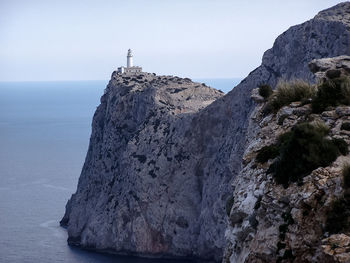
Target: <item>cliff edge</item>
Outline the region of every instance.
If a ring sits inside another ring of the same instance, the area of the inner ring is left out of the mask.
[[[323,75],[319,85],[310,85],[302,81],[280,82],[268,102],[258,95],[258,89],[252,91],[252,98],[260,102],[252,115],[251,122],[257,128],[249,133],[247,139],[248,143],[243,158],[243,167],[239,175],[234,181],[235,187],[228,210],[229,216],[229,224],[226,232],[227,244],[224,262],[342,262],[350,262],[350,157],[349,153],[350,133],[350,67],[350,56],[339,56],[340,57],[314,60],[309,64],[314,73]],[[272,100],[282,103],[273,111],[267,111]],[[286,104],[287,98],[291,102]]]
[[[94,116],[89,149],[76,192],[68,203],[66,213],[60,224],[68,226],[69,243],[91,249],[104,250],[111,252],[128,253],[147,256],[190,257],[194,254],[199,255],[197,241],[202,226],[198,219],[202,205],[201,189],[205,179],[196,170],[202,147],[210,142],[203,141],[201,137],[193,136],[191,125],[194,115],[223,95],[223,93],[199,83],[195,83],[190,80],[169,76],[157,76],[147,73],[142,73],[135,75],[119,74],[114,72]],[[213,255],[209,250],[208,257]]]
[[[69,243],[83,247],[111,252],[153,256],[192,257],[220,261],[225,247],[226,211],[226,201],[232,194],[231,183],[241,171],[243,154],[251,132],[257,128],[257,124],[249,121],[256,105],[250,98],[251,91],[262,83],[275,86],[279,78],[287,79],[300,78],[313,82],[315,78],[308,68],[308,63],[312,59],[350,54],[350,33],[346,17],[350,14],[350,3],[346,2],[322,12],[313,19],[289,29],[277,38],[272,48],[264,53],[261,66],[254,70],[241,83],[225,96],[217,91],[186,79],[171,77],[157,77],[148,73],[129,79],[114,73],[94,117],[89,149],[79,181],[77,191],[67,203],[66,213],[61,222],[68,227]]]

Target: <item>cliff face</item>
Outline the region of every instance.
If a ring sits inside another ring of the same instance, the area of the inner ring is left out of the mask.
[[[331,57],[338,56],[344,54],[349,54],[350,50],[350,41],[349,36],[350,24],[349,20],[350,14],[350,5],[348,1],[337,5],[329,9],[322,11],[312,19],[302,24],[294,26],[289,29],[277,38],[272,49],[266,51],[263,57],[262,64],[266,69],[273,72],[274,77],[286,79],[299,78],[309,81],[313,81],[314,77],[308,68],[307,63],[316,58]]]
[[[270,171],[275,158],[263,163],[259,162],[257,156],[263,147],[274,145],[280,140],[280,136],[293,129],[300,123],[322,124],[329,129],[328,137],[343,140],[349,145],[350,141],[350,132],[344,128],[350,120],[350,106],[340,106],[328,109],[320,114],[313,114],[311,105],[299,102],[295,102],[280,109],[277,113],[265,116],[264,111],[265,103],[260,103],[253,112],[250,125],[257,128],[250,130],[247,136],[247,145],[243,158],[243,166],[241,171],[234,181],[235,187],[226,236],[228,241],[225,254],[224,262],[350,262],[350,233],[346,231],[339,231],[333,234],[327,227],[327,221],[330,216],[339,216],[332,222],[331,228],[337,228],[336,224],[342,224],[340,216],[333,213],[343,214],[344,219],[348,217],[349,205],[342,205],[341,209],[335,211],[333,207],[337,200],[347,200],[348,191],[344,185],[342,171],[346,165],[350,163],[350,158],[348,154],[341,155],[329,165],[315,169],[300,182],[292,183],[287,187],[277,183]],[[320,71],[313,71],[324,78],[330,74],[350,75],[350,56],[341,56],[336,58],[313,60],[309,67]],[[257,89],[252,91],[252,98],[260,102],[265,101],[258,94]],[[307,136],[307,140],[312,140],[311,136]],[[325,154],[318,151],[317,155]],[[305,151],[298,154],[307,154]]]
[[[202,204],[201,190],[205,180],[196,165],[201,157],[200,152],[207,142],[201,136],[197,136],[191,128],[194,114],[224,95],[223,93],[198,83],[175,77],[161,77],[146,73],[130,76],[114,72],[93,118],[93,128],[88,152],[79,182],[77,193],[73,195],[67,206],[67,211],[62,223],[68,224],[69,243],[90,248],[143,255],[184,256],[199,255],[197,241],[201,231],[201,224],[198,220]]]
[[[186,256],[220,260],[225,246],[226,213],[225,208],[226,200],[232,193],[231,183],[241,170],[242,158],[249,134],[257,128],[257,123],[248,121],[256,105],[250,98],[251,90],[263,82],[274,86],[279,78],[289,79],[296,77],[314,81],[314,77],[307,68],[307,63],[315,58],[330,57],[350,53],[350,34],[346,20],[349,12],[350,4],[346,3],[320,13],[313,19],[290,29],[277,38],[273,47],[264,54],[262,64],[227,95],[184,79],[143,74],[132,80],[114,73],[94,117],[89,149],[76,192],[68,202],[62,224],[68,227],[69,243],[89,248],[144,255]]]

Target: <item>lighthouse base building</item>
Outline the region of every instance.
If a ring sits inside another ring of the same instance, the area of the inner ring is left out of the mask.
[[[118,67],[118,68],[117,72],[122,73],[141,73],[142,71],[142,67],[136,66],[131,67],[127,67],[121,66],[123,67]]]
[[[122,73],[141,73],[142,71],[142,67],[137,66],[133,66],[133,57],[131,49],[128,50],[127,59],[127,67],[122,66],[117,69],[117,72]]]

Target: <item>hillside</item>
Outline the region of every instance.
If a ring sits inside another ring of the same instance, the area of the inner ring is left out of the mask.
[[[321,83],[313,86],[301,81],[293,81],[289,83],[279,83],[275,92],[267,102],[259,95],[258,89],[252,91],[252,98],[259,103],[252,116],[251,123],[258,128],[251,130],[247,138],[248,144],[243,157],[243,167],[239,175],[234,181],[235,189],[228,208],[229,222],[226,234],[228,242],[224,262],[350,262],[350,234],[349,230],[350,202],[349,196],[350,160],[348,146],[350,142],[350,77],[350,56],[341,56],[336,58],[315,60],[310,64],[310,68],[319,70],[315,72]],[[285,104],[281,104],[273,111],[267,111],[272,100],[276,100],[280,102],[284,99]],[[320,102],[322,100],[322,109],[319,108]],[[342,94],[337,96],[339,89]]]

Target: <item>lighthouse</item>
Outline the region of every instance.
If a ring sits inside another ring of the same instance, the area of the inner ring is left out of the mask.
[[[127,68],[133,67],[133,57],[131,49],[128,49],[127,58]]]
[[[118,68],[117,71],[118,73],[133,74],[141,73],[142,71],[142,67],[136,66],[133,65],[133,57],[132,50],[130,49],[128,49],[127,56],[127,67],[125,67],[123,66]]]

